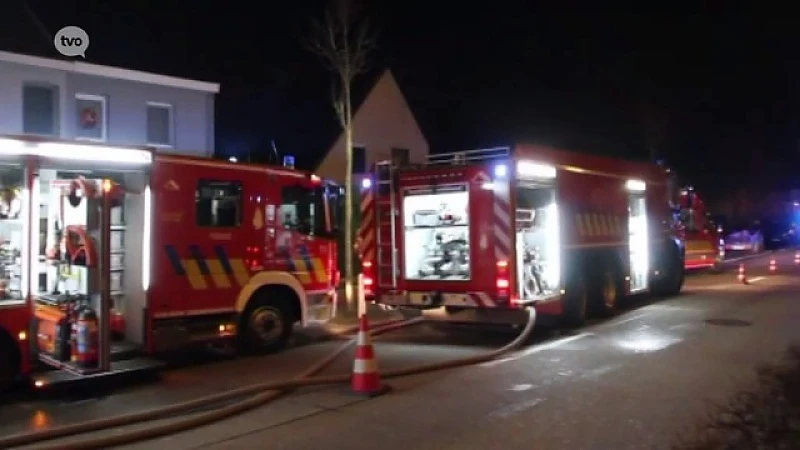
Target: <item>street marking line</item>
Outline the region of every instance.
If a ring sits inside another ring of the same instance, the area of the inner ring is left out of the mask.
[[[633,316],[619,320],[605,323],[600,323],[592,327],[591,329],[595,329],[610,328],[625,324],[651,315],[655,313],[655,311],[650,312],[641,312],[633,315]]]
[[[530,355],[544,351],[554,349],[566,344],[570,343],[589,336],[593,335],[593,333],[582,333],[577,335],[567,337],[552,341],[530,348],[508,357],[490,361],[480,364],[481,367],[491,367],[512,361],[517,360]]]
[[[706,290],[726,290],[732,288],[746,286],[740,282],[737,283],[731,282],[730,283],[709,285],[710,286],[695,286],[690,288],[693,290],[697,290],[701,291]],[[764,276],[757,276],[759,277],[747,278],[747,283],[755,283],[763,281],[768,279],[770,277]]]
[[[510,404],[494,411],[489,414],[489,419],[504,419],[521,413],[535,407],[545,400],[542,398],[532,398],[532,399]]]

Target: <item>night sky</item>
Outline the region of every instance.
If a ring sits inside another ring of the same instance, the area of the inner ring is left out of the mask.
[[[575,2],[483,2],[472,5],[464,2],[367,1],[370,14],[379,32],[379,47],[371,59],[374,71],[391,67],[434,151],[480,148],[524,139],[579,150],[638,158],[647,158],[648,123],[668,123],[659,142],[662,156],[713,198],[740,187],[764,190],[800,186],[800,174],[794,174],[799,159],[798,30],[790,15],[769,14],[749,7],[721,8],[722,2],[694,2],[694,9],[610,13]],[[217,105],[217,152],[227,154],[263,149],[274,139],[280,151],[297,154],[302,164],[313,165],[332,141],[333,112],[329,105],[329,78],[320,62],[301,45],[312,17],[320,15],[322,2],[190,1],[76,1],[28,0],[49,34],[68,24],[85,28],[91,37],[89,61],[222,83]],[[0,30],[8,50],[51,52],[53,47],[33,27],[28,16]],[[372,72],[361,77],[357,84],[367,86],[374,81]]]

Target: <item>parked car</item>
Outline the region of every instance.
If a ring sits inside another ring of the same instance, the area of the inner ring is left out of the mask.
[[[742,251],[756,253],[763,251],[765,247],[764,236],[760,230],[756,229],[749,230],[745,229],[731,233],[725,239],[725,251]]]

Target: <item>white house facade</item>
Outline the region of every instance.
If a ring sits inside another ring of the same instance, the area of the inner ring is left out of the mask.
[[[0,51],[0,135],[29,135],[121,145],[149,146],[171,152],[204,157],[212,157],[214,146],[214,114],[215,96],[220,90],[219,84],[185,79],[133,70],[74,61],[60,60]]]

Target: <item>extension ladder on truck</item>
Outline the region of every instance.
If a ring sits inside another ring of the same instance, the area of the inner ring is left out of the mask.
[[[375,216],[378,224],[376,240],[377,254],[377,283],[379,287],[392,289],[396,288],[398,275],[397,260],[396,231],[396,222],[397,212],[395,194],[394,165],[391,161],[376,162],[375,169],[376,188],[377,194],[375,198]]]

